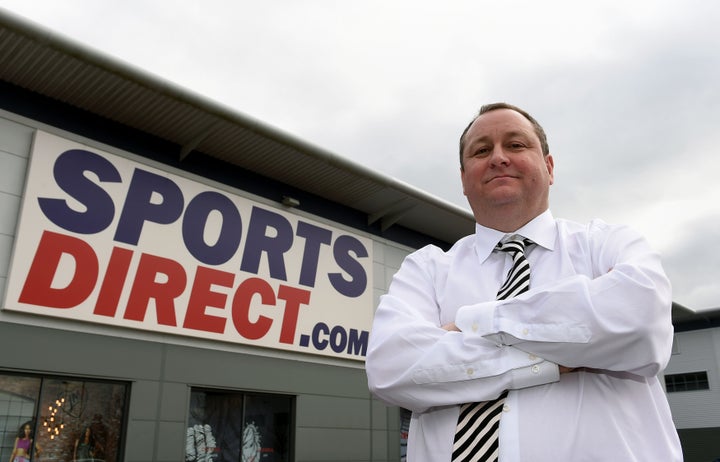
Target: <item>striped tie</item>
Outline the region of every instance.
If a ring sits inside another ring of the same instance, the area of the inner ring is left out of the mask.
[[[499,450],[499,421],[507,391],[504,391],[497,399],[484,402],[466,403],[461,406],[453,447],[452,462],[490,462],[497,461]],[[498,289],[497,300],[511,298],[529,289],[530,281],[530,266],[524,254],[525,246],[533,244],[531,240],[515,235],[512,240],[498,243],[494,249],[509,253],[514,261],[504,284]]]

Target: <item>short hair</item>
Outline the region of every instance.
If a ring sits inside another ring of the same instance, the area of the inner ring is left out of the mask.
[[[464,168],[463,161],[463,154],[465,146],[465,138],[467,133],[474,122],[482,115],[491,111],[501,109],[507,109],[512,110],[520,114],[528,120],[532,125],[536,134],[539,139],[542,152],[544,156],[549,155],[549,146],[546,134],[544,130],[537,120],[524,110],[514,105],[502,102],[483,105],[480,109],[478,113],[469,123],[462,132],[459,142],[459,153],[461,169]]]

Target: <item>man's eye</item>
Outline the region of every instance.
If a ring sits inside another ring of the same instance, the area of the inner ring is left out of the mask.
[[[525,148],[525,146],[523,143],[519,142],[513,142],[509,144],[509,147],[516,150]]]

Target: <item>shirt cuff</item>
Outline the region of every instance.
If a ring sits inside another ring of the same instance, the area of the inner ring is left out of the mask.
[[[455,325],[466,335],[476,335],[482,337],[492,334],[497,333],[495,326],[495,314],[497,301],[489,301],[472,305],[463,306],[458,309],[455,319]]]
[[[559,381],[560,377],[559,368],[557,364],[547,361],[540,361],[542,362],[525,367],[512,370],[512,389],[517,389],[530,387]]]

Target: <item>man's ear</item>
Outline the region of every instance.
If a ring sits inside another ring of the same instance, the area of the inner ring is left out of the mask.
[[[549,184],[553,185],[554,181],[554,162],[553,158],[551,154],[549,154],[545,156],[545,162],[549,175],[550,180]]]

